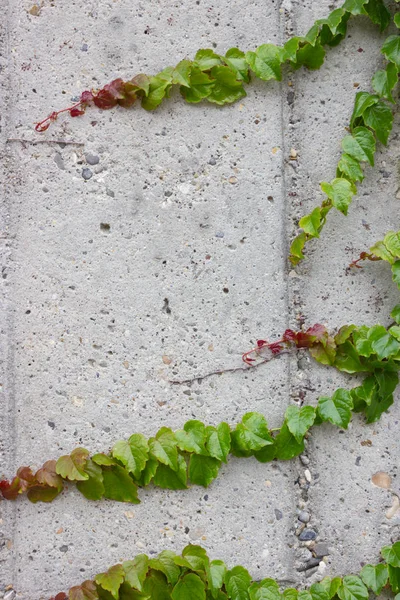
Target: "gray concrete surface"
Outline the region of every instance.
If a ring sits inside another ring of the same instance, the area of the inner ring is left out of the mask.
[[[222,52],[234,45],[248,50],[264,42],[283,43],[292,33],[304,33],[316,18],[329,14],[332,2],[227,2],[154,1],[44,2],[38,17],[29,14],[33,1],[5,0],[2,9],[0,64],[3,296],[1,319],[2,389],[0,474],[11,475],[20,463],[36,466],[81,444],[94,452],[137,430],[150,435],[163,425],[178,427],[189,418],[235,423],[248,409],[263,412],[274,427],[280,424],[286,405],[302,391],[310,402],[348,380],[328,369],[320,368],[303,357],[283,358],[257,370],[214,377],[188,386],[170,387],[169,378],[186,378],[218,368],[241,366],[240,355],[259,337],[274,337],[304,317],[308,325],[319,321],[335,328],[346,322],[388,324],[388,314],[397,297],[386,268],[378,264],[350,276],[344,269],[357,253],[398,223],[399,136],[393,135],[390,151],[381,147],[347,219],[332,213],[322,239],[310,247],[309,260],[296,270],[287,267],[286,254],[297,217],[320,200],[319,181],[333,177],[358,82],[364,90],[379,62],[381,35],[362,18],[351,24],[347,40],[329,53],[325,66],[315,74],[301,71],[275,84],[252,83],[244,100],[230,107],[188,106],[176,95],[153,114],[140,110],[89,111],[79,120],[62,119],[40,139],[78,141],[85,146],[7,142],[8,138],[38,139],[31,124],[88,88],[140,72],[155,72],[206,46]],[[390,493],[371,486],[371,474],[382,469],[397,477],[399,408],[397,404],[377,425],[367,427],[357,417],[346,434],[325,426],[312,434],[304,461],[264,465],[249,459],[232,459],[209,489],[194,487],[183,493],[150,489],[141,491],[142,504],[90,503],[71,489],[50,505],[32,505],[26,500],[1,504],[0,589],[11,585],[21,600],[45,598],[139,552],[155,553],[168,547],[179,552],[188,542],[204,544],[211,556],[247,566],[254,578],[273,576],[283,582],[301,584],[328,575],[358,571],[362,562],[377,559],[380,546],[399,536],[400,515],[387,519],[385,514],[392,501]],[[310,512],[309,524],[330,553],[317,570],[301,570],[311,556],[306,544],[298,542],[299,510]],[[98,165],[87,164],[87,153],[99,157]],[[297,161],[289,161],[291,147],[299,153]],[[81,176],[86,167],[93,173],[88,181]],[[371,438],[370,448],[360,443]]]

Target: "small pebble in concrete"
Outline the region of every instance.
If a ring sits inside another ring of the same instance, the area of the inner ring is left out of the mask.
[[[86,180],[90,180],[93,175],[93,174],[91,170],[87,168],[83,168],[82,171],[82,177]]]
[[[278,509],[274,509],[275,516],[278,521],[282,519],[283,517],[283,513]]]
[[[100,160],[98,156],[88,153],[85,155],[86,162],[90,165],[94,165],[98,164]]]
[[[110,197],[114,198],[115,197],[115,193],[111,190],[107,188],[106,190],[106,194]]]
[[[300,459],[303,465],[309,465],[310,461],[310,460],[307,456],[303,455],[300,455]]]
[[[57,152],[54,156],[54,161],[60,170],[65,170],[65,167],[63,159],[60,153]]]
[[[10,590],[8,590],[4,595],[4,600],[14,600],[14,599],[16,595],[15,591],[12,589]]]
[[[297,519],[303,523],[308,523],[310,520],[310,514],[306,511],[301,511]]]
[[[214,166],[215,164],[216,166],[216,159],[213,157],[211,157],[209,161],[208,161],[210,165]]]
[[[106,233],[109,233],[110,231],[110,225],[107,223],[100,223],[100,230]]]
[[[224,232],[218,231],[217,233],[216,231],[215,237],[219,238],[223,238],[224,236]]]
[[[313,540],[315,539],[317,535],[315,531],[311,529],[304,529],[300,534],[299,538],[301,542],[302,541],[306,541]]]
[[[66,553],[68,550],[68,546],[66,545],[62,545],[60,548],[60,552]]]
[[[327,556],[330,554],[329,548],[328,548],[327,544],[319,542],[320,543],[316,543],[313,549],[313,553],[318,557],[322,557]]]

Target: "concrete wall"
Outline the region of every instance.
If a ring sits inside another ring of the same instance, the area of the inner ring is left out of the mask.
[[[168,381],[241,365],[241,355],[258,337],[276,337],[288,326],[321,322],[335,328],[347,322],[389,324],[389,310],[398,300],[387,266],[373,263],[361,272],[346,274],[346,265],[362,250],[399,223],[399,135],[393,134],[390,149],[380,148],[347,218],[332,211],[322,239],[309,247],[309,260],[294,271],[285,259],[298,217],[322,199],[319,182],[333,177],[357,89],[369,89],[370,78],[380,63],[378,49],[384,37],[362,17],[352,22],[343,45],[329,52],[321,71],[287,74],[281,83],[252,82],[245,100],[229,107],[187,106],[176,93],[153,114],[139,109],[89,112],[78,120],[62,119],[40,138],[31,125],[88,88],[99,86],[118,76],[127,78],[139,72],[155,73],[206,46],[222,53],[232,46],[250,50],[264,42],[284,43],[289,35],[305,33],[315,19],[327,15],[337,2],[303,0],[299,2],[154,0],[44,2],[37,16],[31,14],[33,0],[3,0],[0,46],[2,215],[0,247],[3,258],[1,337],[2,380],[0,474],[10,476],[21,463],[36,466],[81,444],[94,453],[137,430],[151,436],[162,425],[177,428],[190,418],[236,423],[247,410],[264,412],[272,426],[279,426],[288,403],[302,392],[308,403],[352,381],[303,357],[286,357],[247,373],[229,373],[184,386],[172,386]],[[0,589],[10,585],[21,600],[45,598],[139,552],[156,553],[167,548],[179,552],[188,542],[203,544],[212,557],[247,566],[254,578],[273,576],[283,583],[300,584],[331,574],[358,571],[362,562],[377,560],[380,546],[399,536],[400,514],[389,520],[384,515],[392,500],[390,493],[371,486],[371,474],[381,469],[396,477],[399,460],[398,437],[399,408],[396,404],[377,424],[367,426],[357,417],[345,434],[326,425],[313,432],[303,460],[263,465],[251,459],[232,459],[209,489],[194,487],[182,493],[149,488],[141,491],[142,505],[133,506],[106,501],[93,504],[71,489],[50,505],[32,505],[25,499],[1,505]],[[317,568],[304,571],[312,550],[298,540],[300,509],[311,515],[307,527],[315,531],[327,559]],[[82,145],[10,143],[9,138],[75,141]],[[293,147],[298,160],[288,160]]]

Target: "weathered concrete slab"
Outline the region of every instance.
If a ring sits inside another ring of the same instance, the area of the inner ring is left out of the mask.
[[[5,397],[2,414],[1,473],[9,475],[22,463],[37,465],[80,444],[96,452],[137,430],[151,436],[162,425],[178,427],[189,418],[235,423],[248,409],[264,412],[273,426],[279,425],[291,397],[311,382],[310,403],[345,380],[329,370],[285,357],[255,371],[215,376],[190,385],[172,386],[169,379],[186,379],[225,367],[241,366],[241,355],[258,337],[278,335],[302,313],[310,324],[319,320],[335,328],[345,322],[385,322],[396,297],[388,272],[374,264],[353,276],[344,271],[355,254],[395,225],[398,151],[382,151],[347,219],[332,213],[323,238],[313,246],[308,263],[290,274],[285,260],[294,218],[320,200],[318,181],[332,177],[356,90],[354,82],[365,88],[378,63],[377,52],[382,36],[363,21],[351,25],[349,39],[331,52],[319,73],[300,72],[279,84],[252,83],[243,102],[224,108],[185,105],[177,94],[152,114],[139,110],[89,111],[81,120],[61,120],[40,139],[77,141],[84,146],[8,143],[7,138],[37,139],[31,124],[88,88],[143,71],[153,73],[204,47],[249,49],[267,41],[283,44],[291,28],[299,34],[332,8],[328,2],[234,5],[224,0],[215,5],[188,3],[101,2],[95,4],[45,5],[36,17],[24,1],[9,2],[7,32],[2,43],[2,149],[5,277],[3,283],[6,309],[1,316]],[[46,597],[138,552],[156,553],[167,547],[178,551],[189,542],[204,544],[212,556],[245,565],[256,579],[267,575],[298,584],[307,577],[296,569],[310,554],[295,537],[298,507],[311,511],[311,525],[332,550],[328,571],[343,573],[359,569],[360,560],[375,560],[378,548],[394,534],[397,521],[384,520],[389,495],[370,486],[370,474],[383,469],[394,475],[399,456],[393,429],[398,408],[391,415],[367,430],[358,419],[345,435],[326,427],[313,434],[309,446],[311,485],[306,503],[297,483],[305,468],[299,461],[269,465],[233,458],[208,490],[194,487],[183,493],[150,489],[141,491],[141,506],[89,502],[70,489],[51,505],[31,505],[27,500],[1,505],[3,540],[0,586],[12,584],[21,599]],[[287,160],[292,146],[300,155],[297,162]],[[374,439],[371,448],[359,446],[363,439]]]

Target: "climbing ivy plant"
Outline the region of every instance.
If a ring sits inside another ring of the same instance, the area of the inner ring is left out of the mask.
[[[363,412],[367,423],[375,422],[392,405],[400,364],[400,303],[391,312],[394,323],[390,327],[345,325],[332,334],[320,323],[301,331],[286,330],[279,341],[258,340],[256,348],[244,353],[243,360],[250,367],[282,353],[305,349],[319,363],[349,374],[363,375],[363,383],[350,389],[339,388],[330,396],[320,396],[316,406],[288,406],[281,427],[271,429],[264,414],[248,412],[235,427],[223,422],[214,427],[192,419],[176,432],[164,426],[151,439],[134,432],[128,440],[118,440],[109,451],[92,455],[84,448],[76,448],[69,454],[47,462],[35,472],[28,466],[19,468],[13,480],[0,480],[0,491],[3,499],[14,500],[24,494],[34,503],[53,501],[62,491],[66,483],[72,483],[89,500],[107,499],[135,503],[139,502],[138,489],[151,483],[162,488],[181,490],[192,484],[207,486],[217,477],[221,466],[231,454],[238,457],[254,457],[261,462],[291,459],[301,453],[310,428],[326,422],[346,430],[353,412]],[[324,62],[327,47],[338,45],[345,36],[349,19],[357,14],[366,16],[383,31],[393,18],[381,0],[347,0],[325,19],[318,20],[306,35],[293,37],[283,47],[265,43],[251,52],[232,47],[223,57],[210,49],[199,49],[193,61],[185,59],[153,76],[140,74],[127,81],[116,79],[99,90],[84,91],[73,106],[54,113],[36,125],[36,130],[43,133],[62,111],[73,117],[81,116],[89,106],[108,110],[118,105],[127,108],[138,102],[147,110],[155,110],[170,94],[173,86],[178,86],[183,97],[189,103],[209,102],[222,105],[235,102],[246,95],[245,87],[253,76],[263,80],[281,80],[283,67],[318,69]],[[281,589],[273,579],[252,582],[248,572],[240,565],[229,570],[221,560],[211,560],[200,546],[187,546],[180,556],[166,550],[156,558],[139,555],[69,590],[68,595],[61,591],[53,600],[131,600],[156,598],[162,600],[265,600],[331,600],[368,600],[370,591],[378,596],[385,587],[400,597],[400,542],[382,549],[383,562],[376,565],[365,565],[359,575],[323,579],[306,590]],[[357,92],[335,179],[320,185],[327,198],[299,222],[301,231],[292,243],[289,259],[296,266],[304,257],[303,249],[308,241],[320,236],[330,209],[335,208],[346,215],[358,184],[363,181],[365,165],[373,166],[377,143],[387,145],[393,122],[392,110],[400,65],[400,36],[389,35],[380,50],[387,63],[372,78],[372,91]],[[389,231],[385,238],[352,262],[352,268],[359,268],[362,260],[384,260],[390,264],[394,282],[400,287],[400,232]],[[400,28],[400,12],[393,16],[395,27]]]

